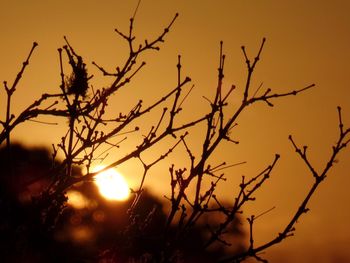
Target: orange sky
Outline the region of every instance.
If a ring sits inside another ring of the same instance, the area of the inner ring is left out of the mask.
[[[147,54],[148,67],[141,72],[134,82],[137,97],[149,102],[175,85],[177,54],[182,54],[184,75],[189,75],[196,87],[187,102],[189,116],[197,113],[189,108],[195,104],[199,112],[205,110],[206,104],[202,97],[212,95],[216,85],[219,42],[223,40],[226,59],[225,86],[234,84],[241,88],[245,79],[245,63],[240,47],[244,44],[252,58],[256,53],[263,37],[268,39],[253,81],[253,87],[258,87],[262,81],[264,86],[280,92],[301,88],[315,82],[317,87],[297,97],[276,101],[274,108],[258,105],[242,115],[236,132],[241,143],[237,146],[224,146],[216,158],[233,163],[247,160],[246,165],[228,170],[227,174],[232,173],[231,183],[237,182],[241,174],[253,175],[267,164],[277,152],[282,158],[269,183],[261,192],[251,211],[258,214],[276,205],[276,208],[256,222],[262,241],[279,231],[312,182],[302,163],[296,156],[287,138],[292,133],[297,142],[309,145],[312,160],[321,168],[330,151],[331,144],[335,142],[337,134],[337,105],[343,106],[344,123],[350,125],[350,68],[348,64],[350,60],[350,2],[345,0],[328,1],[284,1],[270,0],[241,1],[179,0],[175,1],[143,0],[138,11],[135,24],[138,40],[157,36],[178,11],[180,15],[160,52]],[[1,0],[0,5],[1,14],[0,19],[0,79],[12,83],[33,42],[37,41],[39,45],[14,99],[16,113],[28,103],[30,98],[37,97],[44,92],[56,92],[59,84],[59,63],[56,49],[64,44],[63,35],[67,36],[74,47],[85,59],[88,64],[94,61],[112,69],[125,58],[125,44],[114,32],[115,27],[126,31],[137,1],[87,1],[77,0],[45,1],[41,0],[25,1],[9,1]],[[350,233],[347,229],[350,218],[348,187],[350,183],[349,174],[350,167],[349,148],[340,155],[340,161],[310,204],[311,212],[302,218],[301,223],[297,225],[296,237],[289,239],[265,256],[280,255],[284,262],[344,262],[350,259]],[[30,145],[50,145],[58,142],[66,128],[64,120],[60,126],[48,126],[30,123],[18,129],[15,134],[16,138]],[[155,175],[156,181],[149,180],[155,192],[168,185],[167,167],[164,163],[157,171],[166,170]],[[0,90],[0,117],[4,118],[4,90]],[[228,184],[220,189],[228,197],[233,188]],[[96,76],[94,85],[103,85],[100,76]],[[239,99],[234,97],[231,101],[233,107]],[[131,98],[134,93],[125,93],[124,96]],[[122,171],[126,174],[134,168]],[[271,262],[282,262],[278,259]],[[174,160],[179,161],[175,155]]]

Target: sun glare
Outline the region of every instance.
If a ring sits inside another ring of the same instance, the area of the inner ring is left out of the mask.
[[[122,201],[128,199],[130,192],[129,187],[126,181],[122,175],[116,170],[112,168],[97,174],[95,177],[95,183],[97,186],[101,195],[108,200],[115,200]],[[98,170],[96,171],[101,170],[101,166]]]

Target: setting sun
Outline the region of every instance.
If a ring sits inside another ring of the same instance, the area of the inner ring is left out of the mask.
[[[95,177],[95,183],[97,186],[101,195],[108,200],[117,200],[119,201],[126,200],[129,196],[130,191],[127,183],[123,176],[116,170],[114,169],[109,169],[107,170],[97,174]],[[102,170],[100,169],[102,168],[98,169],[96,170]]]

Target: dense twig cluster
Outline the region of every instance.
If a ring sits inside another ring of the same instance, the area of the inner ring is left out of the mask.
[[[242,177],[238,192],[228,205],[221,201],[215,193],[218,184],[226,180],[223,170],[238,164],[211,164],[210,159],[220,144],[227,141],[237,145],[239,140],[232,135],[240,116],[248,107],[260,102],[273,106],[272,100],[299,94],[311,88],[313,84],[303,88],[284,93],[273,93],[271,89],[252,91],[251,82],[253,74],[264,47],[265,38],[262,42],[255,58],[251,61],[244,46],[242,49],[247,68],[247,76],[240,103],[234,112],[228,112],[229,99],[236,90],[234,85],[225,93],[223,86],[225,58],[222,41],[220,45],[220,49],[217,85],[213,99],[205,98],[210,103],[210,110],[204,115],[176,126],[175,120],[181,111],[183,103],[192,89],[190,77],[182,77],[180,55],[177,64],[178,83],[174,88],[150,105],[145,106],[142,100],[138,101],[135,106],[125,113],[121,112],[110,118],[105,117],[109,99],[121,89],[126,88],[138,72],[145,66],[145,62],[139,62],[140,55],[150,50],[158,50],[178,15],[177,14],[159,36],[153,40],[137,45],[133,34],[134,18],[130,19],[130,26],[127,34],[115,29],[116,33],[126,41],[129,48],[129,55],[124,64],[111,72],[94,62],[93,63],[105,77],[112,78],[111,84],[106,88],[94,89],[89,83],[91,78],[88,74],[86,65],[65,37],[66,45],[58,50],[61,76],[60,92],[56,94],[44,94],[27,107],[23,112],[16,116],[11,111],[11,99],[38,43],[35,43],[11,87],[4,81],[4,86],[7,96],[6,117],[1,123],[3,128],[0,134],[0,144],[6,144],[9,149],[11,145],[11,132],[20,124],[29,120],[34,120],[44,115],[66,118],[68,122],[67,131],[57,144],[53,144],[53,156],[62,151],[64,159],[53,167],[50,176],[51,180],[41,197],[41,209],[45,210],[47,224],[52,223],[59,215],[65,201],[64,194],[71,187],[80,182],[93,180],[96,173],[91,169],[97,159],[103,158],[103,154],[117,147],[126,140],[129,133],[140,134],[146,130],[135,125],[137,119],[147,118],[146,114],[166,103],[171,107],[164,107],[158,120],[146,133],[140,143],[122,157],[106,165],[105,170],[122,164],[133,158],[138,159],[143,167],[143,174],[138,188],[133,190],[134,200],[129,210],[131,223],[138,216],[133,212],[142,196],[145,181],[151,168],[163,160],[179,147],[184,147],[189,161],[189,167],[178,167],[174,163],[169,169],[171,195],[167,196],[170,206],[163,232],[164,247],[161,248],[163,259],[175,258],[173,253],[178,253],[177,244],[184,240],[193,227],[205,217],[220,214],[220,222],[207,223],[207,238],[202,246],[205,250],[216,244],[231,245],[225,238],[231,224],[240,217],[247,203],[255,200],[255,194],[269,178],[280,157],[277,153],[269,166],[251,178]],[[335,162],[339,152],[349,144],[350,130],[343,127],[341,110],[339,106],[339,137],[331,156],[323,171],[317,172],[307,156],[307,147],[299,148],[291,136],[289,138],[298,155],[307,166],[315,180],[299,208],[283,230],[269,242],[258,246],[254,243],[253,232],[254,221],[261,215],[248,217],[250,233],[249,245],[237,254],[230,255],[221,260],[225,262],[240,262],[249,257],[253,257],[260,261],[265,262],[259,255],[260,252],[280,242],[294,233],[294,225],[301,216],[308,211],[308,202]],[[196,157],[188,142],[188,136],[191,132],[191,128],[201,124],[206,124],[200,153]],[[164,152],[155,157],[153,161],[145,162],[142,154],[167,138],[173,138],[173,144]],[[67,74],[64,69],[64,56],[67,57],[72,72]],[[85,167],[87,171],[83,174],[73,172],[74,166]],[[208,189],[203,182],[208,180],[212,181]],[[124,135],[122,140],[115,140],[117,135]]]

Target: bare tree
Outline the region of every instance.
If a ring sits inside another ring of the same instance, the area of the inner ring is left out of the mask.
[[[245,85],[241,94],[233,86],[227,90],[223,85],[225,58],[222,41],[220,45],[217,85],[214,96],[206,99],[210,107],[208,113],[186,122],[178,122],[178,116],[182,110],[183,104],[192,89],[191,78],[182,76],[181,56],[178,57],[177,72],[177,85],[165,94],[160,94],[158,100],[146,106],[141,99],[132,107],[111,117],[106,114],[109,101],[113,96],[118,96],[119,90],[129,88],[136,75],[146,65],[141,56],[148,51],[157,51],[177,18],[177,13],[156,39],[136,43],[134,33],[134,17],[130,19],[130,25],[127,33],[115,30],[128,45],[129,53],[125,62],[112,72],[93,62],[105,78],[109,78],[111,84],[107,87],[95,88],[90,83],[91,77],[83,59],[65,37],[66,45],[58,49],[61,83],[56,94],[45,94],[36,99],[19,114],[13,114],[11,108],[12,95],[19,90],[20,81],[38,44],[34,42],[29,54],[12,85],[4,81],[4,88],[7,94],[6,117],[1,121],[0,144],[7,147],[8,161],[11,162],[11,133],[18,125],[28,121],[39,121],[38,117],[49,116],[67,119],[67,130],[57,142],[52,145],[52,155],[54,160],[59,152],[65,157],[61,162],[53,162],[53,168],[45,176],[50,179],[40,196],[33,199],[43,226],[51,229],[59,219],[66,202],[66,191],[77,183],[92,181],[97,173],[90,170],[94,163],[110,150],[114,150],[132,134],[140,139],[135,141],[133,150],[112,161],[103,170],[118,166],[135,158],[142,164],[143,169],[142,178],[137,189],[132,189],[133,199],[128,211],[131,226],[137,222],[139,231],[147,227],[147,222],[152,219],[152,210],[140,224],[136,208],[142,198],[145,181],[151,169],[181,147],[186,151],[189,166],[183,167],[174,164],[169,167],[169,178],[170,196],[166,196],[170,207],[159,238],[164,244],[159,251],[159,255],[152,255],[148,262],[176,262],[187,255],[181,255],[181,244],[196,225],[211,217],[217,220],[207,220],[205,232],[205,241],[200,247],[204,251],[214,246],[231,246],[226,237],[233,223],[243,215],[246,204],[254,201],[258,190],[263,187],[272,174],[281,155],[273,155],[271,162],[257,174],[250,177],[242,177],[238,193],[228,202],[219,199],[215,193],[218,184],[226,184],[224,170],[237,164],[211,163],[210,158],[215,154],[219,144],[226,143],[237,144],[239,139],[231,134],[242,113],[252,106],[262,102],[272,108],[274,100],[299,94],[312,88],[314,84],[284,93],[276,93],[269,89],[263,90],[262,86],[256,90],[252,90],[251,80],[264,48],[264,38],[256,55],[252,60],[248,55],[244,46],[242,48],[247,70]],[[269,241],[257,246],[254,241],[254,222],[261,215],[252,215],[248,216],[249,234],[249,242],[247,246],[215,260],[222,262],[240,262],[252,257],[259,261],[266,262],[261,256],[261,252],[293,235],[296,222],[308,211],[308,203],[336,161],[340,152],[347,146],[350,140],[350,128],[345,128],[342,119],[341,107],[338,107],[339,121],[339,135],[324,169],[318,172],[309,159],[306,146],[300,147],[290,135],[289,140],[302,161],[307,166],[314,181],[304,199],[284,229]],[[188,138],[194,127],[204,124],[202,147],[196,156],[189,145]],[[159,143],[169,139],[173,142],[166,151],[157,155],[152,161],[146,162],[143,157],[144,152],[152,150]],[[135,124],[141,119],[147,120],[148,113],[162,109],[158,120],[148,130]],[[234,93],[241,98],[239,106],[233,111],[228,109],[229,99]],[[1,182],[5,188],[10,185],[8,178],[13,178],[11,168],[1,176]],[[66,59],[70,67],[70,73],[63,70]],[[72,168],[83,167],[86,171],[81,174]],[[211,180],[210,188],[205,187],[204,180]]]

